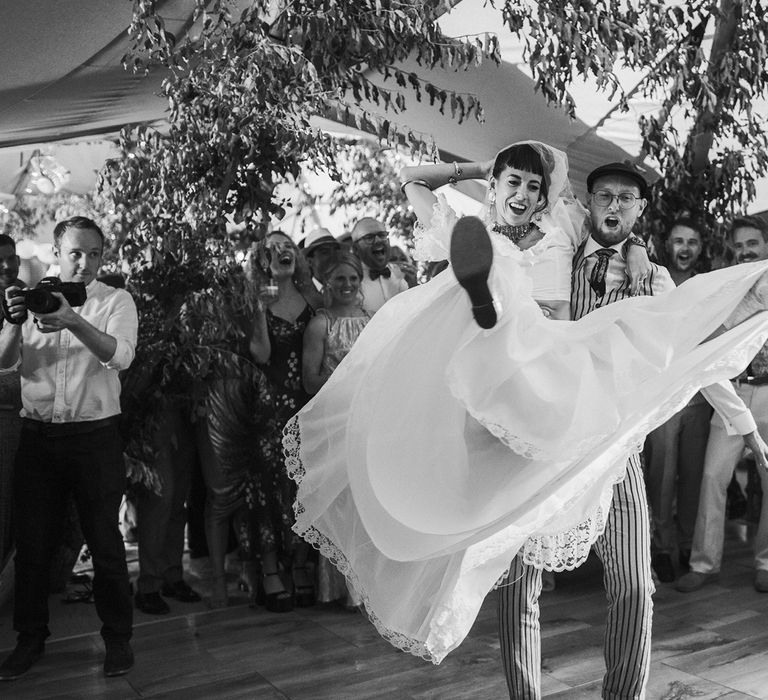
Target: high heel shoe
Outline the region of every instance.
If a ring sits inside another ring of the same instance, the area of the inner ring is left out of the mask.
[[[494,327],[497,321],[497,315],[492,295],[488,286],[488,279],[493,261],[493,247],[488,233],[482,221],[475,216],[467,216],[459,219],[453,229],[450,244],[450,261],[457,280],[469,296],[474,319],[481,328],[488,329]]]
[[[250,608],[255,608],[259,604],[263,604],[259,599],[261,589],[259,568],[254,561],[243,561],[241,565],[241,571],[238,586],[239,590],[248,594],[248,603]]]
[[[294,593],[295,603],[297,607],[310,607],[315,605],[316,597],[314,581],[310,575],[310,569],[305,565],[293,567]]]
[[[294,604],[293,596],[283,588],[282,590],[269,593],[265,592],[264,580],[269,577],[277,577],[280,581],[278,572],[264,572],[259,582],[257,598],[258,603],[264,605],[267,610],[271,612],[288,612],[293,610]]]

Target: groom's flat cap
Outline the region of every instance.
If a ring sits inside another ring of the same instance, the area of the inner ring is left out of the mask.
[[[628,178],[632,180],[638,185],[640,192],[640,196],[647,199],[649,198],[649,189],[647,181],[639,169],[635,166],[627,163],[619,162],[615,162],[599,166],[587,176],[587,190],[592,193],[592,187],[595,181],[599,178],[608,175],[620,175]]]

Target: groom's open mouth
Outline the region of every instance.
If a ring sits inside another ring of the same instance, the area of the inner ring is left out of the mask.
[[[609,215],[604,218],[604,223],[607,227],[612,228],[617,228],[620,224],[620,220],[618,216]]]

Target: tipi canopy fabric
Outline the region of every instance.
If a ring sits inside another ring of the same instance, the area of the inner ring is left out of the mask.
[[[127,33],[133,5],[127,0],[68,0],[59,3],[42,0],[6,0],[0,25],[0,174],[0,191],[11,192],[36,145],[113,135],[126,123],[162,122],[168,105],[158,94],[162,73],[158,70],[144,76],[125,71],[120,63],[129,46]],[[599,163],[629,158],[629,153],[597,135],[583,122],[569,119],[562,110],[547,106],[542,96],[534,93],[532,81],[513,65],[487,63],[473,69],[457,71],[403,65],[434,84],[478,96],[484,106],[486,118],[484,125],[471,119],[459,124],[456,120],[408,94],[406,112],[387,117],[424,135],[433,137],[445,158],[486,159],[507,143],[533,138],[550,143],[568,152],[575,191],[582,194],[586,174]],[[93,176],[93,158],[78,156],[78,148],[56,149],[55,154],[72,173],[69,188],[82,191]],[[189,29],[194,0],[158,0],[157,6],[169,30],[181,35]],[[384,114],[380,108],[365,104],[374,113]],[[508,31],[499,25],[499,34]],[[329,123],[318,120],[319,127]]]

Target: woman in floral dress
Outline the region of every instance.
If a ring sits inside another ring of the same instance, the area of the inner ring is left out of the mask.
[[[253,510],[256,544],[261,556],[262,570],[258,585],[268,609],[281,612],[292,609],[294,601],[300,606],[314,604],[314,585],[305,565],[309,548],[291,529],[294,523],[293,504],[297,487],[289,477],[285,467],[281,441],[284,424],[310,400],[302,385],[302,348],[304,331],[318,304],[309,271],[293,241],[282,232],[276,231],[268,235],[258,255],[262,269],[267,273],[267,281],[260,293],[261,302],[250,341],[250,352],[269,380],[274,413],[268,422],[260,442],[258,474],[249,489],[247,499]]]

